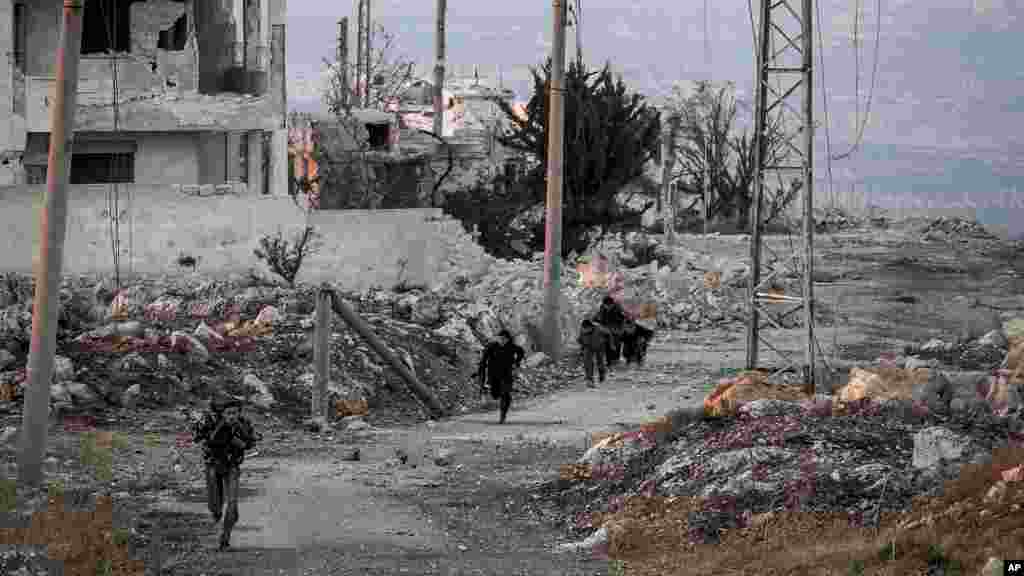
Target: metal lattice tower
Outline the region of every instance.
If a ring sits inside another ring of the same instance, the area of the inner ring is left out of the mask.
[[[761,0],[757,43],[757,92],[755,110],[755,144],[757,152],[755,162],[754,199],[751,208],[751,270],[748,294],[747,369],[759,368],[758,349],[762,343],[784,359],[784,363],[774,374],[796,367],[800,360],[761,336],[762,329],[770,326],[780,330],[784,318],[800,312],[806,339],[803,363],[805,381],[810,390],[814,389],[815,353],[813,294],[813,155],[812,28],[813,0]],[[769,174],[776,175],[781,190],[793,180],[801,180],[803,250],[793,250],[784,260],[763,243],[765,183]],[[799,296],[780,286],[784,270],[776,265],[781,262],[799,269]],[[776,144],[769,149],[766,133],[774,124],[784,129]],[[772,258],[768,263],[774,269],[762,271],[764,251]],[[782,164],[777,158],[780,150],[787,150],[789,162]],[[803,85],[799,106],[794,106],[792,96]],[[800,3],[800,11],[793,10],[793,3]]]

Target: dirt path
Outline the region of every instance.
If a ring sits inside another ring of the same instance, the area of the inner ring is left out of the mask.
[[[234,551],[215,554],[213,534],[202,540],[203,554],[188,553],[168,561],[170,574],[601,574],[608,563],[595,559],[581,559],[554,550],[564,537],[560,528],[528,506],[531,488],[554,478],[559,466],[577,457],[587,446],[591,433],[635,424],[658,417],[675,406],[701,401],[708,376],[702,353],[709,336],[667,334],[654,342],[645,367],[618,368],[598,389],[589,389],[580,383],[554,395],[515,404],[507,424],[498,426],[496,412],[472,414],[410,428],[380,429],[354,443],[360,449],[360,461],[345,461],[353,445],[339,445],[313,457],[254,457],[244,464],[241,518],[233,536]],[[206,514],[203,502],[197,499],[166,504],[164,509],[192,516]],[[445,456],[449,462],[434,462],[438,456]],[[678,362],[690,356],[688,365]]]

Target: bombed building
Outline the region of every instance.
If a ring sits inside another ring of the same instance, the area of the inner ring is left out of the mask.
[[[72,184],[128,183],[178,186],[231,185],[259,194],[287,189],[287,159],[285,49],[286,0],[85,0],[74,143],[70,175]],[[56,56],[60,41],[62,3],[39,0],[0,0],[0,123],[0,185],[45,183]]]

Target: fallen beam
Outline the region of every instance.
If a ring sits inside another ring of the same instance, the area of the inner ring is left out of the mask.
[[[408,366],[374,334],[370,327],[334,290],[330,290],[332,306],[333,310],[342,317],[383,360],[396,370],[412,393],[425,405],[435,418],[445,417],[445,411],[436,396],[425,386],[419,382]]]

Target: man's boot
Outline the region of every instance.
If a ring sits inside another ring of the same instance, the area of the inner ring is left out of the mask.
[[[230,535],[226,533],[222,533],[220,537],[219,545],[218,550],[222,551],[227,550],[230,546]]]

